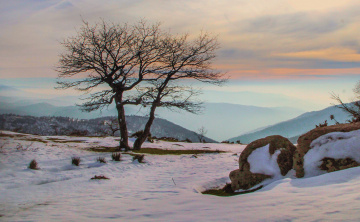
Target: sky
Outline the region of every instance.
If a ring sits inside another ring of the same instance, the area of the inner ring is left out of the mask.
[[[163,28],[175,34],[180,33],[199,34],[203,29],[217,36],[221,47],[217,52],[217,57],[213,64],[214,68],[227,73],[229,80],[225,86],[217,87],[210,85],[201,85],[204,93],[201,98],[210,102],[226,102],[262,106],[291,106],[308,110],[315,110],[327,107],[333,102],[330,97],[331,91],[341,95],[345,100],[352,97],[352,88],[360,79],[360,36],[357,32],[360,28],[360,2],[356,0],[225,0],[181,0],[110,0],[104,1],[90,0],[0,0],[0,84],[12,86],[22,86],[26,91],[54,96],[65,93],[54,89],[50,79],[56,78],[57,74],[54,70],[62,50],[60,42],[70,36],[74,35],[84,20],[93,23],[103,19],[117,23],[133,23],[142,19],[152,22],[161,22]],[[64,94],[74,94],[72,90]]]

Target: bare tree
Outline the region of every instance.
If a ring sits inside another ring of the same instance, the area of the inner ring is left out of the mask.
[[[102,21],[94,25],[90,25],[84,21],[76,36],[68,38],[62,42],[65,52],[61,55],[56,69],[59,74],[58,89],[64,89],[73,88],[85,93],[87,96],[84,103],[80,105],[82,110],[89,112],[106,107],[115,102],[120,130],[120,148],[129,149],[128,140],[128,133],[124,106],[130,104],[136,105],[141,103],[141,97],[136,100],[130,94],[126,94],[143,81],[146,76],[155,73],[163,68],[159,60],[165,55],[165,51],[161,50],[159,46],[166,34],[161,32],[159,28],[159,24],[149,25],[145,22],[141,21],[132,26],[126,24],[119,25]],[[65,80],[63,78],[72,78]]]
[[[140,94],[141,100],[141,104],[145,106],[150,106],[149,118],[144,128],[142,135],[138,137],[134,144],[133,149],[138,150],[149,135],[151,126],[155,118],[155,111],[157,107],[176,108],[185,110],[194,113],[198,113],[201,107],[201,103],[194,101],[193,97],[197,95],[198,91],[188,86],[183,88],[178,80],[185,79],[195,79],[206,83],[210,83],[218,85],[222,84],[225,80],[222,73],[215,71],[211,68],[211,64],[215,56],[215,51],[219,46],[216,38],[206,33],[202,33],[199,37],[194,40],[190,41],[187,35],[179,36],[169,36],[162,42],[163,51],[166,53],[160,61],[163,64],[161,69],[153,73],[155,78],[150,81],[151,86],[145,88],[145,93]]]
[[[206,135],[208,131],[206,130],[204,126],[200,127],[197,131],[196,135],[198,138],[200,143],[205,143],[205,135]]]
[[[104,120],[103,124],[105,124],[103,125],[107,127],[103,130],[102,134],[103,133],[105,135],[115,136],[116,132],[120,130],[118,120],[115,118],[112,117],[108,120]]]
[[[360,80],[355,86],[353,90],[353,91],[355,95],[355,99],[349,103],[345,103],[340,97],[340,96],[334,93],[331,94],[331,98],[335,100],[338,104],[337,107],[343,110],[348,113],[351,118],[351,119],[347,121],[352,122],[359,122],[360,120]]]

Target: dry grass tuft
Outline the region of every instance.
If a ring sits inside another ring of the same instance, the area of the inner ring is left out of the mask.
[[[118,153],[112,153],[111,157],[113,161],[121,161],[121,153],[117,152]]]
[[[30,162],[30,163],[28,167],[29,169],[38,170],[39,169],[37,161],[34,159]]]
[[[80,166],[79,165],[81,161],[81,158],[79,157],[72,157],[72,164],[76,166]]]
[[[107,160],[106,162],[105,157],[98,157],[97,160],[97,162],[103,163],[107,163]]]
[[[109,178],[103,175],[95,175],[95,176],[91,178],[91,180],[95,180],[96,178],[96,180],[103,179],[107,179],[108,181]]]

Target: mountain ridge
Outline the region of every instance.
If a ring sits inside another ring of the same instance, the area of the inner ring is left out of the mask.
[[[47,136],[56,135],[71,135],[77,133],[83,134],[87,136],[99,136],[110,135],[112,134],[110,129],[104,122],[108,122],[117,117],[103,117],[92,119],[76,119],[68,117],[50,116],[34,117],[36,116],[26,116],[11,114],[0,114],[0,130],[6,130],[24,133],[43,135]],[[198,134],[164,119],[156,118],[152,126],[151,131],[152,136],[155,136],[159,138],[164,137],[171,137],[180,140],[186,140],[188,139],[194,142],[199,142]],[[147,121],[147,117],[135,116],[127,116],[127,123],[129,134],[130,135],[143,129]],[[206,142],[217,143],[217,141],[205,136],[204,138]],[[119,131],[114,135],[119,136]]]
[[[280,135],[291,139],[291,142],[296,143],[298,137],[314,128],[316,124],[317,125],[326,121],[330,126],[336,122],[330,119],[330,115],[334,115],[336,120],[342,123],[349,119],[349,115],[341,109],[335,106],[331,106],[321,110],[315,111],[307,112],[296,117],[292,119],[280,122],[258,130],[242,134],[239,136],[230,138],[229,141],[235,141],[239,140],[243,143],[249,143],[257,139],[263,138],[267,136],[274,135]]]
[[[177,112],[172,112],[167,109],[159,107],[156,111],[156,117],[165,119],[189,130],[196,131],[203,126],[208,132],[207,136],[216,140],[220,141],[242,132],[246,132],[252,130],[292,118],[304,111],[289,107],[261,107],[249,105],[245,105],[226,103],[204,103],[204,113],[197,115],[181,111]],[[4,106],[0,107],[0,114],[5,114],[10,113],[20,115],[45,116],[64,116],[74,118],[89,119],[98,118],[104,116],[112,116],[116,115],[116,110],[113,104],[106,108],[89,113],[83,112],[76,106],[56,106],[43,101],[33,104],[20,105],[15,102],[10,104],[7,98],[8,108]],[[127,115],[131,115],[144,116],[148,115],[148,110],[145,108],[138,109],[137,107],[128,106],[125,107]]]

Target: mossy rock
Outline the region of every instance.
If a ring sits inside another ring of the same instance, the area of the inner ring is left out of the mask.
[[[304,158],[305,154],[312,148],[310,146],[312,142],[313,141],[323,135],[333,132],[348,132],[360,129],[360,122],[356,122],[358,123],[341,124],[323,127],[319,127],[312,130],[300,136],[297,142],[297,148],[294,155],[293,168],[294,168],[296,172],[296,176],[299,178],[304,177],[305,174],[304,169]]]
[[[293,163],[293,156],[296,148],[288,139],[278,135],[273,135],[275,136],[271,136],[257,140],[247,145],[247,146],[241,154],[239,158],[239,169],[231,172],[229,176],[231,180],[231,185],[233,190],[244,189],[242,190],[247,190],[267,179],[272,177],[272,175],[268,175],[257,173],[252,173],[250,170],[250,165],[248,161],[248,158],[254,150],[269,145],[269,152],[272,156],[277,149],[281,151],[277,158],[277,162],[279,166],[282,175],[287,175],[288,171],[292,169]]]
[[[322,163],[320,167],[320,169],[328,172],[332,172],[350,168],[360,166],[360,164],[351,158],[339,159],[330,158],[327,157],[322,159]]]
[[[238,169],[237,170],[231,171],[229,175],[231,182],[231,187],[233,191],[241,189],[246,190],[247,190],[260,183],[266,179],[271,178],[271,176],[262,174],[254,173],[253,173],[249,171],[242,171]]]
[[[242,171],[250,171],[250,165],[247,160],[253,151],[257,149],[265,146],[269,144],[269,151],[271,155],[275,153],[276,150],[282,150],[278,157],[277,161],[282,175],[287,175],[288,171],[292,169],[293,165],[293,156],[295,152],[296,148],[288,139],[279,135],[274,135],[254,141],[247,145],[243,152],[241,154],[239,158],[239,169]]]

